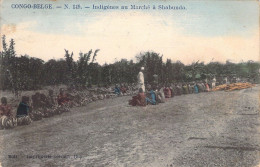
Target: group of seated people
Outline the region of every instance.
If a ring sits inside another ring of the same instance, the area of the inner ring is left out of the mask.
[[[7,103],[7,98],[2,96],[1,100],[0,111],[0,129],[5,129],[12,128],[18,125],[27,125],[31,123],[32,121],[36,121],[41,119],[44,117],[48,117],[65,112],[69,111],[69,107],[72,107],[72,100],[64,90],[65,89],[60,89],[60,94],[56,97],[54,96],[53,91],[54,90],[49,90],[47,97],[45,94],[37,92],[33,95],[31,97],[31,100],[29,96],[22,96],[21,101],[18,106],[15,115],[13,111],[12,113],[12,108],[10,104]]]
[[[165,93],[160,91],[159,89],[159,91],[154,87],[152,88],[148,88],[148,90],[146,94],[141,87],[140,89],[139,87],[139,91],[137,95],[132,97],[131,101],[130,99],[129,101],[129,105],[136,106],[146,106],[147,104],[156,105],[158,103],[164,103],[165,101]]]
[[[134,95],[130,101],[129,99],[129,105],[136,106],[145,106],[149,104],[154,105],[158,104],[159,103],[164,103],[166,98],[170,98],[184,94],[188,94],[205,92],[209,92],[211,88],[210,89],[210,84],[209,84],[205,82],[199,82],[195,83],[189,83],[175,84],[170,84],[162,86],[154,86],[146,85],[147,89],[146,94],[142,88],[139,88],[139,92],[135,97]]]
[[[114,93],[108,88],[103,88],[89,89],[87,93],[84,94],[83,91],[77,91],[72,89],[68,89],[67,92],[62,88],[59,90],[59,94],[56,97],[53,90],[49,90],[47,95],[37,92],[30,97],[28,96],[22,96],[21,101],[18,106],[15,114],[13,114],[11,105],[7,104],[7,97],[1,97],[0,114],[0,129],[6,129],[14,127],[18,125],[27,125],[34,121],[40,120],[40,119],[53,116],[61,113],[70,111],[69,107],[78,106],[82,106],[93,101],[100,100],[116,95],[129,95],[136,91],[134,84],[130,85],[122,84],[115,86]],[[145,106],[148,104],[155,105],[159,103],[164,103],[166,98],[169,98],[180,95],[185,94],[197,93],[210,91],[210,84],[201,82],[196,83],[188,83],[154,86],[146,85],[147,89],[146,92],[140,88],[137,95],[132,97],[132,100],[129,101],[129,104],[135,106]]]
[[[7,98],[3,96],[1,100],[0,111],[0,129],[6,129],[21,125],[27,125],[34,121],[40,120],[44,118],[50,117],[61,113],[70,111],[70,108],[76,106],[83,106],[89,103],[94,101],[101,100],[115,96],[113,89],[113,87],[102,87],[96,88],[87,89],[86,92],[77,90],[72,88],[68,88],[65,92],[65,89],[61,88],[58,95],[54,95],[54,91],[49,89],[47,95],[43,93],[38,92],[34,93],[31,97],[27,96],[22,96],[21,101],[18,106],[16,112],[12,112],[12,106],[7,103]],[[126,84],[121,84],[120,87],[120,94],[126,94],[129,90]]]
[[[208,92],[210,91],[212,87],[210,86],[212,85],[206,82],[194,82],[192,83],[187,83],[177,84],[170,86],[170,89],[172,89],[176,91],[174,92],[176,95],[189,94],[195,93]]]

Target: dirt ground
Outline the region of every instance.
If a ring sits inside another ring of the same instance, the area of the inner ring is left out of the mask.
[[[134,107],[128,106],[127,101],[131,98],[128,96],[100,101],[92,103],[85,107],[73,108],[71,112],[38,121],[26,126],[17,127],[11,130],[0,130],[0,161],[2,166],[7,167],[18,166],[16,167],[29,166],[35,167],[40,166],[63,166],[80,167],[84,166],[88,167],[93,166],[130,166],[179,167],[186,166],[198,167],[205,166],[221,166],[225,167],[236,166],[251,167],[259,165],[260,154],[259,86],[251,89],[229,92],[222,91],[178,96],[168,100],[166,103],[154,106],[140,107]]]

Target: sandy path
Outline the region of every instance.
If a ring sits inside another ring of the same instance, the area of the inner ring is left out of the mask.
[[[124,97],[102,101],[90,104],[86,107],[73,108],[72,112],[35,122],[28,126],[18,127],[12,130],[0,131],[0,143],[1,147],[0,152],[0,158],[2,166],[99,166],[199,166],[256,166],[259,161],[260,144],[259,117],[259,88],[230,92],[215,92],[178,96],[168,100],[166,103],[155,106],[148,106],[144,108],[138,107],[131,107],[126,104],[129,97]],[[8,157],[8,155],[17,155],[18,157],[13,159]],[[37,159],[36,155],[45,156]],[[34,158],[29,158],[26,156],[34,156]]]

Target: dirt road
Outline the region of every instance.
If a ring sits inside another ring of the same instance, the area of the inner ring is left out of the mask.
[[[70,166],[74,167],[89,166],[153,166],[157,167],[166,166],[174,166],[178,167],[183,166],[222,166],[226,167],[233,166],[237,166],[250,167],[259,165],[260,149],[259,91],[259,87],[239,91],[227,92],[213,92],[178,96],[168,100],[166,103],[154,106],[140,107],[131,107],[127,105],[127,100],[131,97],[124,97],[95,102],[85,107],[73,108],[71,112],[50,118],[35,122],[28,126],[18,127],[11,130],[4,130],[0,131],[0,159],[1,165],[5,167],[18,166],[16,167],[27,166]],[[17,155],[12,158],[7,155]]]

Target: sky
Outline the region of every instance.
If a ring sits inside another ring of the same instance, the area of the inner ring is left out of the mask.
[[[91,49],[101,49],[97,56],[96,61],[101,64],[114,62],[122,59],[135,60],[135,56],[143,52],[152,51],[162,54],[164,59],[170,59],[173,61],[181,60],[184,64],[189,64],[198,60],[207,63],[211,61],[225,62],[227,60],[234,62],[249,61],[247,60],[259,61],[259,2],[255,0],[241,1],[216,1],[212,0],[202,1],[150,1],[146,0],[126,2],[116,0],[91,2],[80,0],[75,1],[61,0],[47,0],[43,1],[23,0],[1,0],[1,18],[0,23],[1,29],[1,36],[6,35],[7,40],[14,39],[16,44],[15,48],[18,55],[27,55],[45,60],[63,58],[65,54],[64,48],[74,53],[76,61],[80,52],[86,53]],[[92,9],[92,5],[111,5],[116,6],[145,5],[156,6],[160,5],[183,6],[186,10],[142,10],[138,9],[134,10],[104,10]],[[16,4],[52,4],[53,9],[23,9],[11,8]],[[82,9],[72,9],[72,5],[76,5],[81,4]],[[64,9],[66,3],[70,9]],[[60,5],[63,8],[55,8]]]

